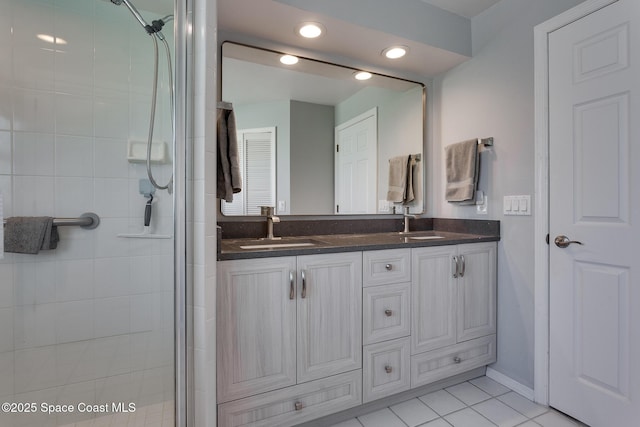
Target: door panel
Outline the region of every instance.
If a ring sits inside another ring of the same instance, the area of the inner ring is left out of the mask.
[[[298,298],[297,379],[299,383],[361,368],[362,360],[362,254],[358,252],[336,254],[300,256],[298,260]]]
[[[296,313],[296,300],[290,298],[290,280],[296,269],[296,257],[224,261],[217,264],[217,285],[217,324],[218,342],[226,344],[218,347],[218,401],[223,402],[264,392],[296,383],[295,365]]]
[[[635,165],[640,164],[639,138],[640,130],[636,117],[640,115],[640,82],[636,55],[629,54],[640,45],[640,1],[621,0],[549,34],[550,213],[550,405],[593,426],[635,426],[640,418],[640,371],[631,361],[640,359],[640,317],[634,309],[640,306],[640,291],[637,277],[640,266],[636,245],[640,236],[640,191],[637,184],[640,180]],[[563,249],[554,243],[554,237],[563,235],[576,242]]]
[[[373,109],[335,128],[336,139],[336,174],[335,179],[336,213],[345,214],[367,214],[376,213],[377,201],[377,177],[377,111]]]

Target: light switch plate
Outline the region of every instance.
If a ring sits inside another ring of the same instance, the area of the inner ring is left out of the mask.
[[[503,203],[503,211],[504,215],[531,216],[531,195],[518,195],[516,196],[504,196]]]

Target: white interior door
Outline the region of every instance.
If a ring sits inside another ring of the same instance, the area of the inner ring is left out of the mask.
[[[550,232],[550,360],[549,396],[550,405],[592,426],[640,426],[640,251],[635,247],[640,241],[640,179],[638,173],[640,158],[640,71],[637,52],[640,47],[640,0],[621,0],[549,34],[549,42]],[[578,242],[561,249],[554,241],[559,235]]]
[[[237,131],[238,153],[242,179],[242,192],[235,194],[232,203],[222,202],[222,214],[227,215],[260,215],[260,206],[276,206],[276,127],[267,127],[266,128],[244,129]]]
[[[343,214],[376,214],[377,185],[377,112],[375,108],[336,127],[335,133],[336,149],[335,174],[336,213]]]

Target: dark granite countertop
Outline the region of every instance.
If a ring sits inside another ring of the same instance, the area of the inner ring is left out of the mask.
[[[500,240],[499,233],[480,234],[466,233],[438,230],[422,230],[405,234],[397,232],[382,232],[355,234],[336,234],[293,236],[283,237],[278,240],[254,239],[248,238],[226,239],[220,239],[219,260],[226,260],[305,255],[329,253],[359,251],[436,246],[496,241]]]

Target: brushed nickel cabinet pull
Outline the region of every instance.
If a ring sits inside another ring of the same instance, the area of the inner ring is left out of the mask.
[[[388,309],[384,309],[386,310],[384,312],[387,317],[391,317],[393,313],[392,310]]]
[[[393,371],[392,367],[388,365],[386,365],[384,369],[385,369],[385,372],[389,374],[390,373]]]
[[[464,277],[466,266],[465,257],[462,255],[459,257],[461,266],[460,270],[459,277]]]
[[[295,291],[294,274],[291,270],[289,275],[290,283],[290,290],[289,297],[291,300],[295,299]]]
[[[299,401],[296,401],[294,405],[296,411],[299,411],[303,409],[303,403]]]
[[[453,273],[452,271],[453,277],[454,278],[458,278],[458,267],[459,269],[458,262],[458,258],[457,256],[453,256],[452,261],[452,267]]]
[[[301,298],[306,298],[307,289],[306,274],[305,270],[301,270],[302,283],[302,287]]]

